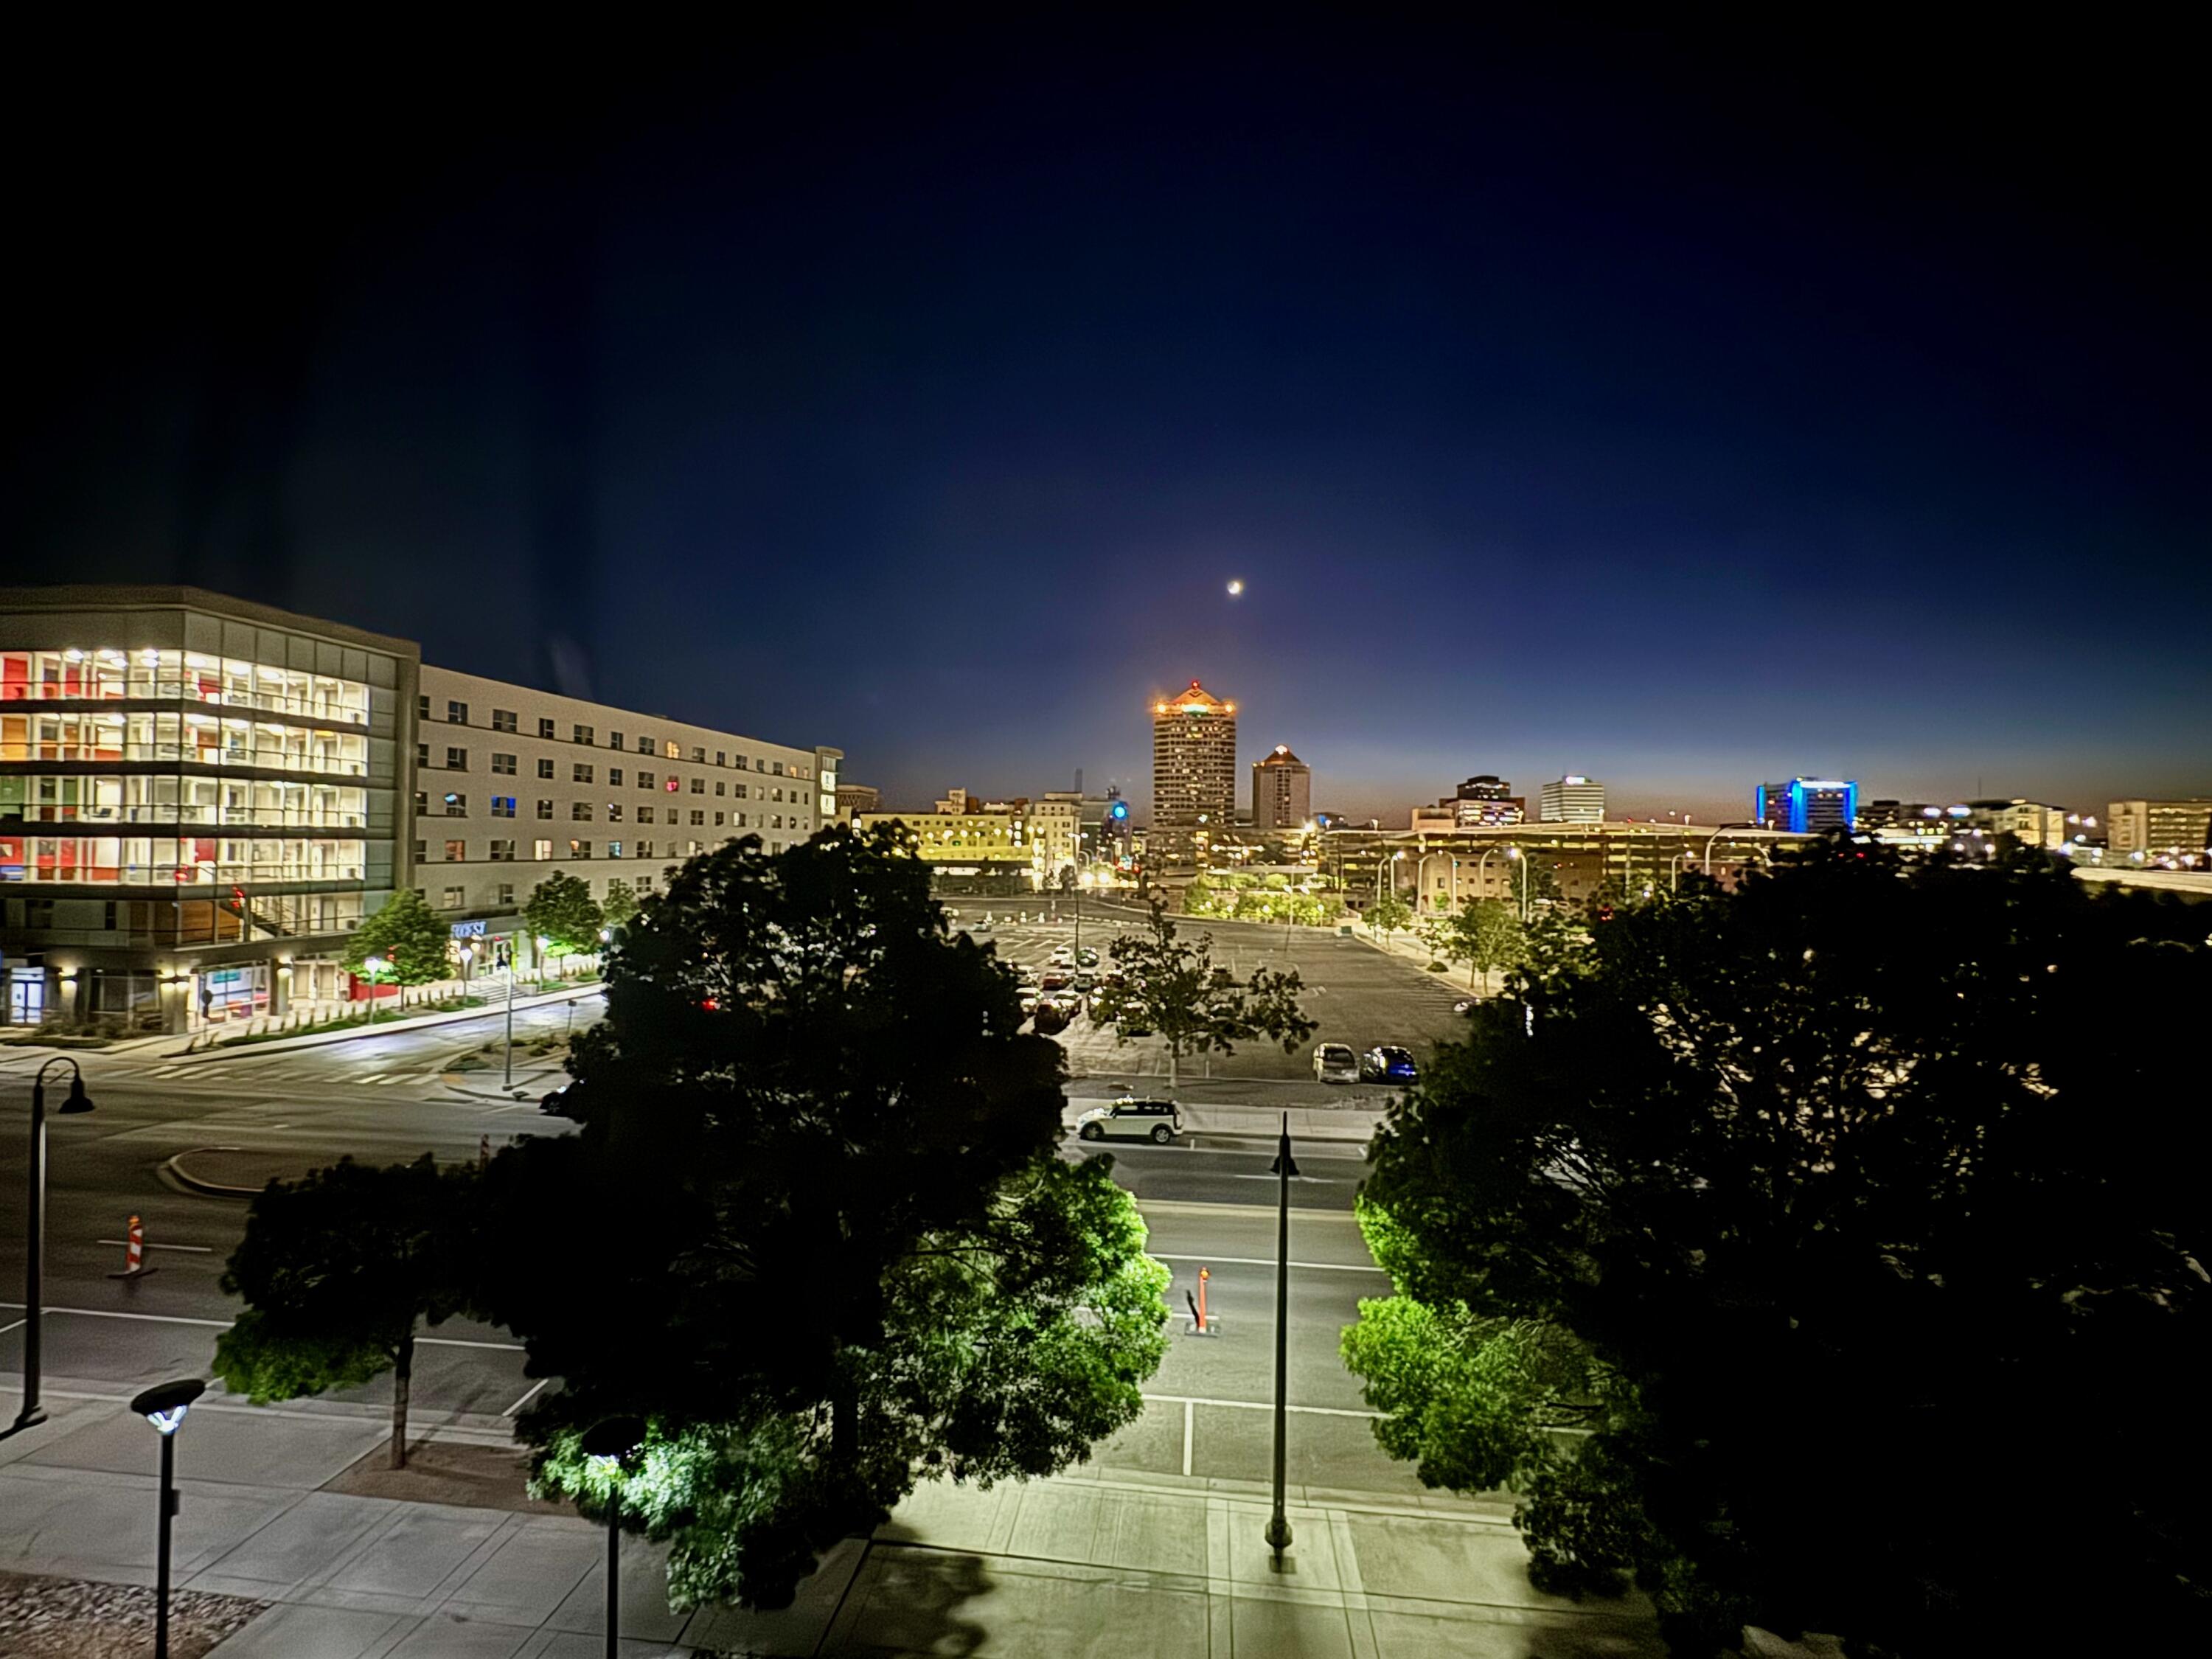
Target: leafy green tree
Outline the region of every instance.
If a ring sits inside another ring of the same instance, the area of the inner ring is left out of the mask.
[[[534,936],[550,940],[550,955],[560,956],[595,950],[599,945],[599,932],[605,924],[602,908],[592,897],[588,883],[556,869],[548,878],[536,884],[524,907],[521,917],[527,930]]]
[[[1447,915],[1438,934],[1441,949],[1447,960],[1468,964],[1470,989],[1474,988],[1478,974],[1486,981],[1492,974],[1519,966],[1527,951],[1527,935],[1512,905],[1500,900],[1474,900]]]
[[[2146,894],[2091,890],[2040,860],[1911,867],[1841,838],[1727,893],[1705,884],[1595,926],[1559,969],[1524,968],[1520,1003],[1486,1005],[1391,1111],[1376,1139],[1362,1216],[1399,1293],[1366,1310],[1344,1348],[1381,1411],[1382,1443],[1434,1481],[1471,1490],[1512,1485],[1538,1577],[1563,1589],[1632,1572],[1654,1598],[1679,1652],[1733,1646],[1741,1624],[1838,1632],[1854,1653],[2096,1650],[2118,1606],[2139,1630],[2205,1632],[2212,1529],[2201,1500],[2212,1450],[2141,1404],[2185,1387],[2212,1346],[2212,1251],[2198,1173],[2212,1145],[2206,1114],[2173,1109],[2202,1091],[2197,1028],[2212,994],[2203,913]],[[2054,1529],[2043,1503],[2054,1469],[2091,1525]]]
[[[611,878],[608,884],[607,895],[600,908],[603,926],[609,928],[625,927],[638,914],[638,901],[629,884],[619,878]]]
[[[1158,1035],[1168,1045],[1170,1091],[1178,1087],[1181,1057],[1208,1052],[1232,1054],[1237,1044],[1268,1040],[1292,1053],[1310,1038],[1317,1026],[1299,1008],[1302,981],[1297,971],[1254,967],[1243,984],[1212,960],[1212,936],[1202,933],[1194,944],[1179,941],[1176,924],[1155,901],[1146,933],[1119,935],[1109,951],[1121,974],[1121,983],[1103,982],[1091,998],[1091,1017],[1096,1024],[1114,1026],[1120,1043],[1144,1035]]]
[[[1408,904],[1394,892],[1382,895],[1368,904],[1364,913],[1364,918],[1370,928],[1382,935],[1387,941],[1395,933],[1405,929],[1413,921],[1413,913]]]
[[[579,1456],[577,1436],[602,1415],[635,1412],[652,1425],[643,1472],[625,1486],[623,1523],[670,1543],[671,1594],[683,1605],[717,1598],[781,1606],[823,1547],[875,1524],[924,1477],[989,1480],[1058,1471],[1139,1413],[1141,1385],[1164,1355],[1165,1271],[1144,1255],[1144,1224],[1103,1165],[1061,1162],[1061,1054],[1051,1041],[1024,1033],[1015,981],[988,946],[950,931],[930,895],[928,866],[898,852],[896,836],[834,829],[770,858],[755,837],[690,860],[634,922],[610,967],[607,1017],[575,1041],[573,1136],[533,1140],[495,1159],[485,1178],[495,1230],[555,1214],[591,1218],[589,1226],[534,1230],[543,1248],[532,1261],[487,1261],[486,1306],[527,1346],[532,1374],[561,1380],[522,1417],[540,1489],[603,1505],[606,1480]],[[620,1340],[609,1340],[608,1309],[623,1310]]]
[[[454,971],[451,956],[451,927],[412,889],[402,888],[394,892],[380,908],[365,920],[345,940],[343,961],[349,970],[362,974],[370,956],[382,958],[386,964],[375,976],[408,988],[432,983],[449,977]]]
[[[364,1385],[388,1370],[394,1373],[390,1467],[404,1468],[413,1353],[419,1326],[438,1324],[464,1308],[476,1253],[474,1166],[440,1169],[428,1153],[413,1164],[374,1168],[345,1159],[293,1182],[273,1181],[252,1201],[242,1240],[229,1259],[221,1288],[244,1299],[246,1310],[216,1344],[215,1368],[230,1391],[259,1404]]]

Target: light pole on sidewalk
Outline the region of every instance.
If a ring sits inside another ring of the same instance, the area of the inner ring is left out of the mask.
[[[1273,1511],[1264,1535],[1273,1553],[1273,1567],[1279,1572],[1283,1570],[1283,1554],[1294,1540],[1285,1510],[1288,1231],[1289,1223],[1289,1182],[1298,1173],[1292,1156],[1285,1110],[1283,1115],[1279,1152],[1272,1170],[1279,1176],[1279,1219],[1275,1324],[1275,1359],[1273,1462]]]
[[[168,1659],[168,1619],[172,1524],[179,1506],[173,1488],[174,1435],[190,1405],[204,1392],[205,1383],[198,1379],[185,1379],[159,1385],[138,1394],[131,1403],[131,1409],[147,1418],[161,1435],[155,1637],[155,1659]]]
[[[24,1339],[23,1400],[14,1425],[18,1431],[36,1425],[46,1418],[39,1397],[41,1378],[43,1213],[46,1158],[46,1138],[44,1084],[47,1073],[57,1065],[67,1065],[72,1075],[69,1094],[58,1109],[58,1115],[78,1115],[92,1111],[94,1106],[84,1090],[81,1070],[73,1058],[57,1056],[46,1061],[35,1073],[33,1088],[29,1152]]]
[[[368,981],[368,1012],[367,1024],[373,1029],[375,1019],[378,977],[387,964],[382,957],[371,955],[364,959],[362,966]]]
[[[618,1659],[618,1613],[621,1499],[621,1478],[629,1471],[647,1435],[647,1424],[635,1416],[604,1419],[584,1432],[580,1447],[586,1457],[605,1475],[609,1482],[608,1521],[609,1527],[605,1632],[606,1659]]]

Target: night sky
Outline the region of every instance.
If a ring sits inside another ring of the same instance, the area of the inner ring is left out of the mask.
[[[893,801],[1121,782],[1149,796],[1149,702],[1194,677],[1239,704],[1245,762],[1286,742],[1316,769],[1316,805],[1394,818],[1472,773],[1603,778],[1616,811],[1741,817],[1761,776],[1850,775],[1869,796],[2027,795],[2099,810],[2114,796],[2212,792],[2212,557],[2207,557],[2208,348],[2192,54],[2150,31],[2012,36],[1842,33],[1527,21],[1457,35],[1362,9],[1046,17],[952,9],[796,33],[592,42],[566,56],[519,40],[143,42],[131,64],[58,46],[10,112],[16,313],[4,504],[12,580],[186,580],[422,640],[428,659],[797,744],[834,743]]]

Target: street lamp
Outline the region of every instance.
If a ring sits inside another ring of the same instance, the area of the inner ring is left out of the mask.
[[[1519,865],[1521,872],[1521,894],[1520,915],[1523,927],[1527,925],[1528,919],[1528,860],[1517,845],[1507,848],[1508,858]]]
[[[606,1659],[617,1659],[621,1490],[618,1480],[631,1469],[647,1434],[647,1424],[638,1417],[628,1416],[603,1419],[584,1432],[580,1447],[586,1457],[609,1481],[605,1648]]]
[[[369,983],[368,1024],[373,1028],[375,1018],[378,977],[389,964],[383,957],[372,955],[365,958],[362,965]]]
[[[58,1055],[45,1062],[33,1076],[28,1170],[23,1400],[14,1425],[16,1431],[45,1421],[46,1414],[40,1402],[42,1340],[43,1203],[46,1181],[46,1141],[44,1081],[48,1071],[57,1065],[67,1065],[72,1074],[69,1093],[57,1109],[59,1115],[79,1115],[93,1111],[94,1104],[84,1090],[81,1070],[73,1058]]]
[[[1292,1155],[1285,1111],[1282,1115],[1279,1152],[1271,1170],[1279,1177],[1279,1217],[1275,1326],[1275,1362],[1273,1461],[1273,1511],[1264,1535],[1273,1553],[1273,1570],[1283,1571],[1283,1554],[1294,1540],[1285,1510],[1287,1304],[1289,1182],[1298,1174]]]
[[[144,1416],[161,1435],[156,1603],[155,1659],[168,1659],[168,1614],[172,1522],[179,1507],[173,1487],[174,1435],[191,1404],[203,1395],[206,1384],[199,1379],[184,1379],[159,1385],[139,1393],[131,1402],[131,1409]]]
[[[1702,871],[1705,875],[1711,876],[1712,850],[1715,843],[1723,833],[1731,830],[1763,829],[1764,825],[1746,822],[1734,822],[1719,825],[1707,839],[1703,858]]]

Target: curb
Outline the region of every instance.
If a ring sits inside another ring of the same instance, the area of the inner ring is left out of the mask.
[[[482,1018],[501,1018],[507,1010],[505,1002],[482,1007],[397,1018],[372,1026],[365,1025],[335,1032],[303,1034],[300,1036],[174,1054],[163,1057],[168,1063],[191,1066],[276,1055],[392,1033],[428,1030]],[[514,1006],[521,1012],[577,1001],[605,993],[603,983],[574,990],[516,999]]]
[[[191,1149],[172,1156],[161,1167],[184,1188],[208,1195],[228,1198],[252,1198],[258,1195],[263,1188],[241,1188],[208,1181],[188,1173],[179,1161],[196,1153],[243,1152],[245,1148],[210,1146]]]

